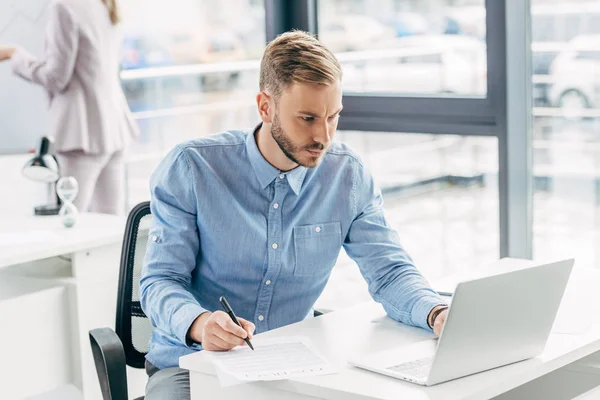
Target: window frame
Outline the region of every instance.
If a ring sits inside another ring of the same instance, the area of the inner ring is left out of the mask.
[[[427,134],[459,134],[465,136],[492,136],[498,138],[499,165],[498,180],[499,184],[500,256],[532,258],[533,193],[532,186],[532,137],[531,122],[532,118],[531,47],[531,0],[485,0],[486,16],[487,72],[487,92],[485,97],[454,96],[450,97],[413,96],[401,94],[347,93],[343,94],[344,112],[337,129],[343,130],[420,133]],[[265,0],[267,41],[288,30],[299,29],[318,35],[318,0]]]

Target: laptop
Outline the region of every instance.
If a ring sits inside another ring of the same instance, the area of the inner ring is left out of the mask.
[[[454,293],[444,328],[439,338],[424,341],[379,352],[350,363],[358,367],[421,385],[430,386],[534,357],[542,352],[550,333],[575,260],[570,259],[548,264],[534,266],[459,283]]]

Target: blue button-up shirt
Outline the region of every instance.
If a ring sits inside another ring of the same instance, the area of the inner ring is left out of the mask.
[[[389,316],[398,321],[428,329],[427,316],[434,307],[444,302],[429,286],[400,244],[396,233],[385,220],[381,195],[364,163],[344,144],[333,143],[318,167],[308,169],[300,166],[288,172],[279,171],[265,160],[258,149],[253,130],[225,132],[185,143],[176,147],[161,163],[151,178],[151,207],[153,218],[141,281],[141,305],[154,326],[147,360],[159,368],[178,366],[179,357],[201,349],[200,345],[186,343],[186,335],[192,323],[202,312],[220,310],[219,296],[225,296],[238,316],[254,322],[258,333],[303,320],[312,314],[312,307],[324,289],[342,246],[359,267],[372,297],[383,305]]]

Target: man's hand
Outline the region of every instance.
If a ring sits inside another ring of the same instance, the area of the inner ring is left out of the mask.
[[[2,45],[0,45],[0,62],[7,60],[9,60],[13,55],[16,50],[16,47],[12,46]]]
[[[446,308],[438,314],[434,321],[433,328],[434,333],[439,336],[445,323],[447,316],[448,312],[448,308]],[[428,317],[428,322],[431,327],[431,319],[435,311],[446,306],[436,306],[430,313]]]
[[[447,316],[448,312],[448,309],[445,309],[436,317],[433,328],[435,334],[439,336],[446,321]]]
[[[256,326],[251,322],[239,317],[238,320],[242,326],[242,328],[235,324],[228,314],[222,311],[217,311],[213,313],[207,312],[200,315],[194,322],[190,328],[188,335],[193,341],[200,342],[205,350],[222,351],[231,349],[239,345],[244,345],[246,336],[251,340]]]

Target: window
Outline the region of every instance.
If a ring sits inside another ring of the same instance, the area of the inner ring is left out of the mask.
[[[581,33],[581,27],[584,21],[584,16],[580,14],[573,15],[563,16],[564,22],[564,34],[563,39],[568,40],[575,37]]]
[[[144,141],[138,144],[135,163],[129,162],[131,205],[139,201],[134,196],[147,193],[147,176],[158,159],[176,143],[231,127],[250,126],[257,121],[254,101],[258,80],[258,60],[264,47],[265,27],[268,40],[289,29],[318,30],[319,38],[335,51],[344,68],[344,115],[340,121],[338,137],[360,153],[383,190],[389,220],[399,232],[403,243],[427,277],[432,278],[497,259],[501,250],[498,215],[501,211],[498,161],[503,117],[497,105],[503,103],[504,76],[502,41],[504,22],[495,27],[491,15],[504,15],[504,3],[479,0],[443,0],[427,2],[408,0],[318,0],[317,10],[311,9],[313,2],[259,2],[248,0],[231,0],[219,3],[218,10],[209,10],[201,0],[178,0],[187,14],[179,24],[163,24],[178,27],[175,33],[166,35],[158,28],[152,29],[161,39],[149,43],[169,48],[164,65],[124,69],[122,75],[128,98],[145,133]],[[216,60],[203,56],[192,62],[182,56],[190,56],[189,42],[198,28],[183,29],[199,9],[203,14],[199,20],[221,33],[207,45],[235,55],[234,60]],[[232,10],[259,16],[238,23],[253,27],[255,33],[235,34],[241,28],[227,24],[227,18],[218,16]],[[243,41],[243,54],[232,51],[238,38]],[[246,36],[262,37],[262,42],[255,46]],[[487,67],[489,57],[499,61]]]
[[[600,14],[595,14],[597,15],[593,15],[589,16],[588,20],[588,24],[587,24],[589,31],[590,34],[600,34]]]
[[[265,13],[263,1],[251,0],[222,0],[214,3],[201,0],[148,1],[140,0],[124,0],[120,2],[123,16],[122,27],[124,38],[121,67],[122,84],[129,104],[141,129],[141,138],[132,148],[126,162],[128,207],[148,198],[148,181],[150,174],[164,155],[178,143],[236,127],[252,127],[258,120],[254,99],[258,86],[259,59],[265,46]]]
[[[347,92],[372,93],[388,92],[409,95],[460,95],[474,97],[486,96],[487,90],[487,71],[485,32],[485,13],[484,0],[421,2],[412,1],[360,0],[351,1],[337,0],[320,0],[318,4],[319,20],[319,37],[341,60],[344,71],[344,88]],[[444,53],[451,53],[456,56],[444,57]]]
[[[494,141],[497,153],[505,148],[507,115],[503,106],[506,102],[506,54],[504,49],[506,4],[502,1],[466,0],[440,0],[424,1],[402,0],[318,0],[318,37],[335,52],[343,67],[344,115],[340,122],[340,129],[345,131],[386,132],[385,140],[394,141],[394,132],[420,132],[413,136],[452,135],[458,132],[474,141],[479,139]],[[508,212],[506,208],[498,207],[503,230],[499,246],[503,256],[508,253]],[[498,171],[504,185],[497,190],[498,196],[506,196],[508,191],[507,168]],[[345,35],[330,31],[333,22],[344,27]],[[499,153],[493,158],[498,162]],[[507,161],[504,153],[502,162]]]
[[[536,14],[534,8],[532,15],[532,41],[552,41],[555,30],[554,25],[554,18],[552,15]]]
[[[383,194],[386,220],[398,232],[401,243],[413,259],[418,269],[430,280],[494,262],[499,258],[498,195],[498,158],[497,139],[490,137],[466,137],[458,135],[435,135],[388,132],[338,131],[334,140],[345,143],[358,153],[373,175]],[[329,284],[319,300],[320,308],[349,306],[369,299],[366,283],[349,257],[342,252]]]
[[[578,53],[576,58],[579,60],[600,61],[600,51],[583,51]]]
[[[426,55],[412,56],[400,58],[400,63],[403,64],[442,64],[442,58],[440,54],[430,54]]]
[[[535,7],[544,7],[548,12],[552,11],[555,24],[563,27],[564,36],[556,38],[538,37],[537,48],[554,49],[556,55],[550,62],[547,75],[540,75],[539,70],[534,70],[534,88],[545,80],[547,87],[544,100],[534,108],[533,134],[534,222],[533,250],[536,257],[576,257],[578,265],[600,267],[600,252],[597,245],[600,235],[600,138],[598,134],[600,126],[600,52],[597,21],[600,17],[600,1],[576,1],[555,3],[547,0],[538,0],[532,10],[535,29]],[[535,58],[536,52],[535,45],[532,52]]]

